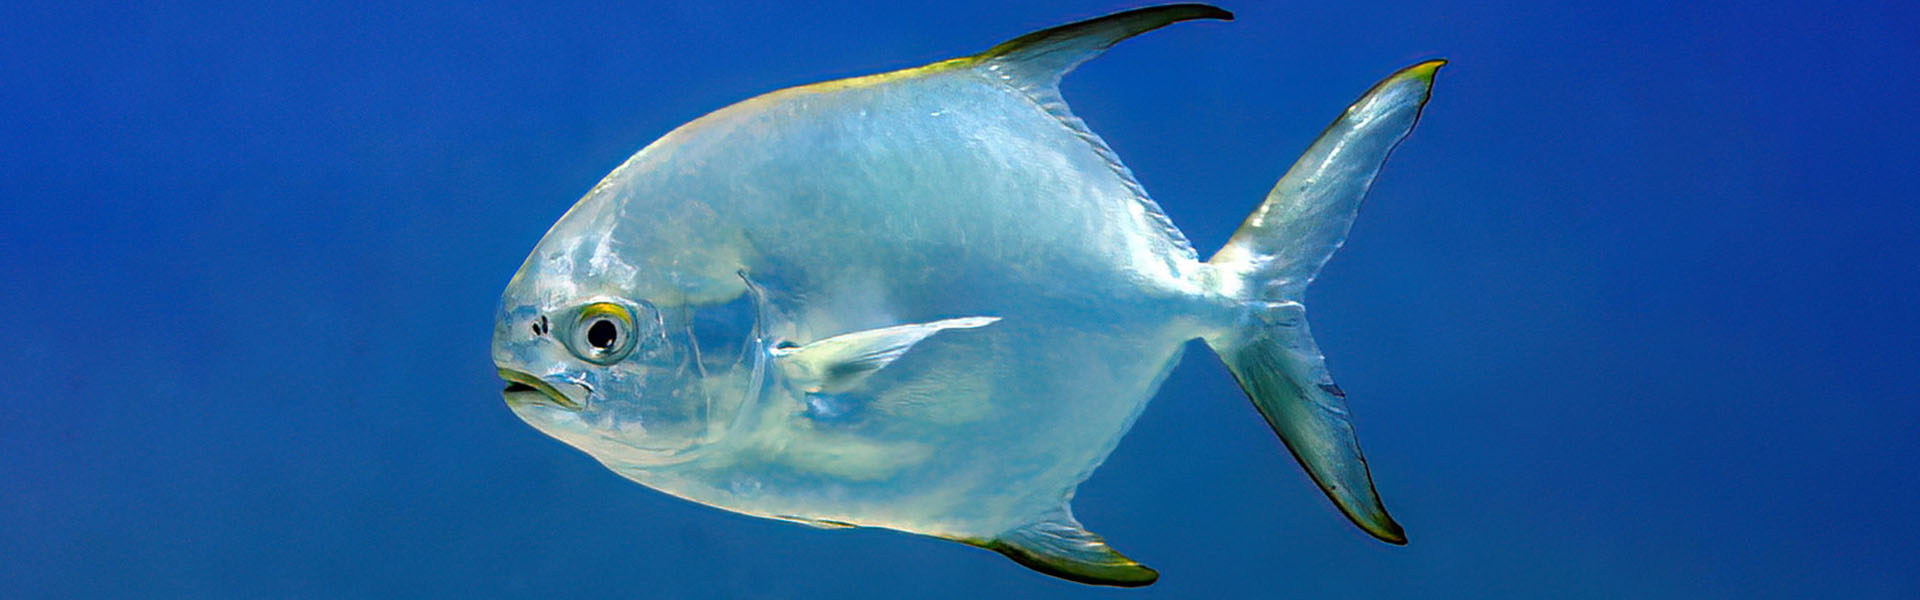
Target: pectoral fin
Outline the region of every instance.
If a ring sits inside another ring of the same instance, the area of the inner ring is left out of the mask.
[[[1063,510],[1040,521],[1010,531],[990,540],[973,540],[968,543],[1000,553],[1020,564],[1045,574],[1081,583],[1125,587],[1148,586],[1157,580],[1158,572],[1115,551],[1099,536],[1085,529],[1069,514]]]
[[[977,328],[997,322],[999,317],[965,317],[860,331],[838,335],[800,346],[774,347],[772,354],[782,374],[808,392],[836,393],[850,389],[868,376],[892,363],[919,342],[945,329]]]

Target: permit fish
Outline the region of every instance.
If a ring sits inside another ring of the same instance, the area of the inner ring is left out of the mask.
[[[611,171],[552,226],[505,287],[490,348],[511,411],[532,427],[593,457],[616,474],[664,493],[725,510],[822,527],[877,527],[943,538],[995,551],[1041,573],[1089,584],[1139,587],[1156,581],[1158,572],[1119,553],[1077,521],[1069,505],[1076,489],[1113,450],[1193,339],[1205,340],[1313,481],[1351,521],[1380,541],[1403,545],[1406,536],[1377,496],[1341,390],[1331,378],[1305,319],[1304,290],[1348,234],[1362,199],[1389,153],[1415,126],[1442,60],[1415,63],[1378,82],[1325,129],[1219,251],[1205,262],[1104,141],[1070,111],[1057,86],[1064,74],[1124,39],[1179,21],[1233,18],[1215,6],[1180,4],[1137,9],[1022,35],[977,54],[909,69],[784,89],[733,104],[674,129]]]

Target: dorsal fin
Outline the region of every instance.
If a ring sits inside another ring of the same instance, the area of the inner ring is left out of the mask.
[[[1112,149],[1080,119],[1073,114],[1060,94],[1058,86],[1063,75],[1122,40],[1176,22],[1198,19],[1233,20],[1231,12],[1205,4],[1172,4],[1131,10],[1030,33],[999,44],[969,59],[960,59],[984,76],[1008,86],[1021,93],[1087,143],[1125,183],[1143,213],[1175,246],[1183,257],[1194,260],[1198,257],[1190,242],[1146,191]]]
[[[1131,10],[1051,28],[1027,34],[999,44],[976,56],[974,60],[1003,79],[1024,87],[1035,84],[1055,87],[1063,75],[1124,39],[1179,21],[1202,19],[1233,20],[1233,14],[1220,8],[1203,4],[1172,4]]]

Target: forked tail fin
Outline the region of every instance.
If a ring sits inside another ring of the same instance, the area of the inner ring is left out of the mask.
[[[1370,184],[1393,148],[1410,132],[1428,98],[1435,72],[1445,61],[1435,60],[1408,67],[1381,81],[1345,111],[1297,161],[1229,241],[1208,263],[1215,267],[1221,292],[1241,301],[1246,310],[1233,328],[1208,340],[1260,412],[1316,483],[1351,520],[1376,538],[1398,545],[1406,542],[1403,530],[1388,514],[1377,495],[1347,412],[1344,392],[1332,380],[1308,328],[1303,301],[1306,287],[1345,239]]]

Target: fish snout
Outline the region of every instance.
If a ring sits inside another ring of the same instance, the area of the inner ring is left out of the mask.
[[[584,385],[567,382],[550,382],[528,373],[506,368],[497,368],[498,375],[508,383],[502,391],[503,398],[511,406],[547,406],[577,412],[585,409],[591,390]]]

